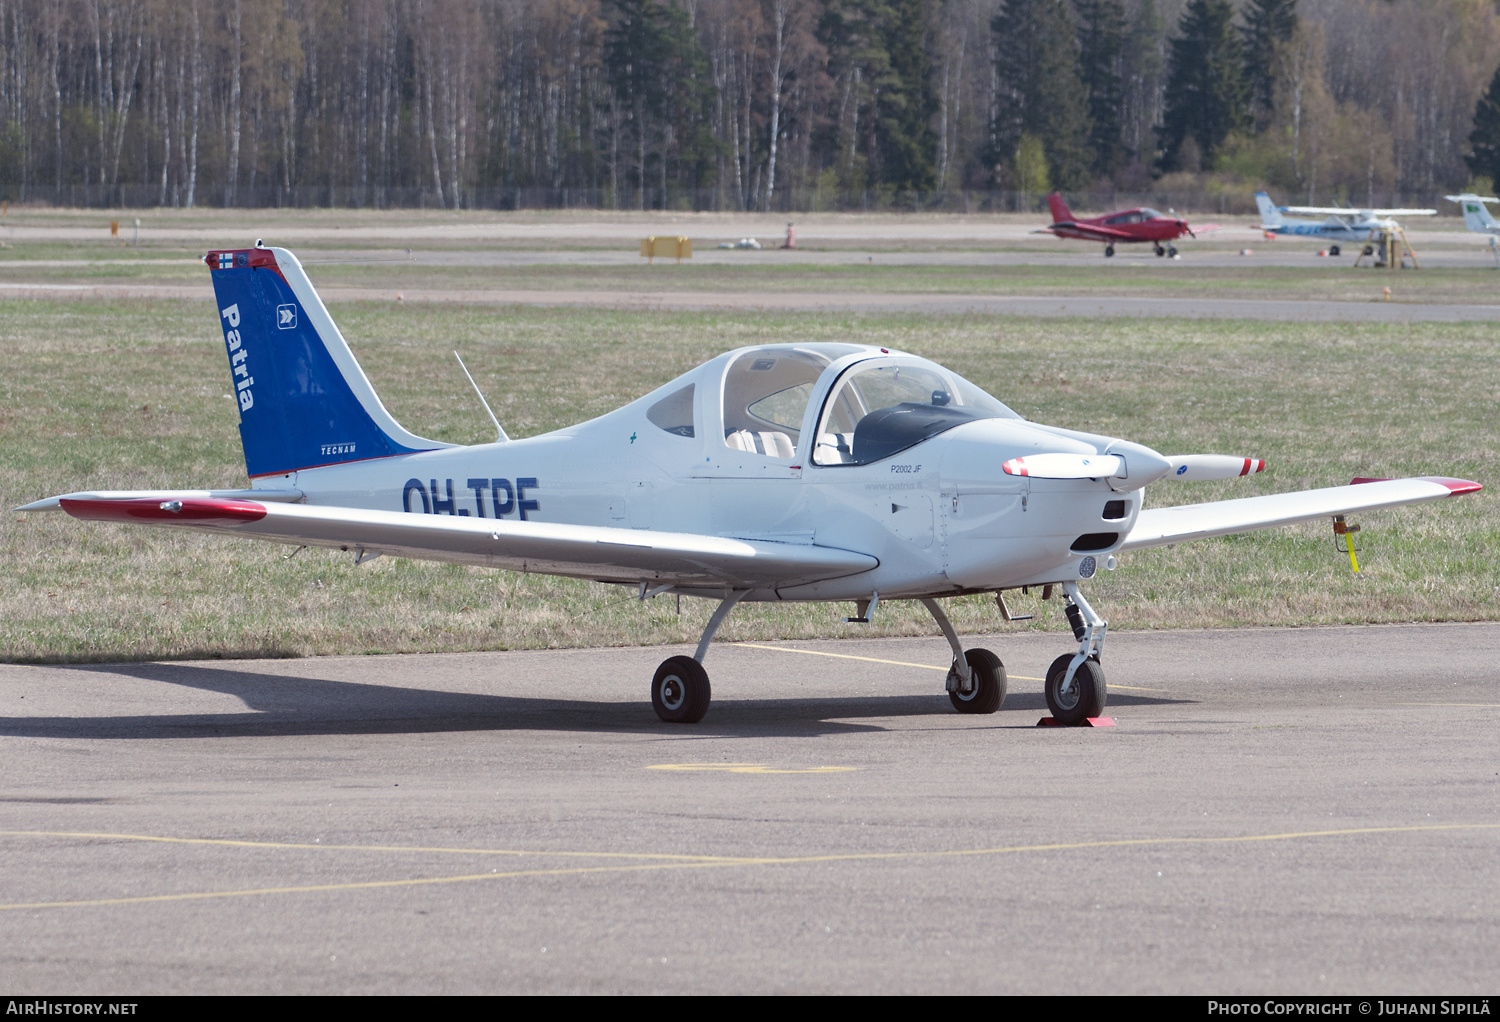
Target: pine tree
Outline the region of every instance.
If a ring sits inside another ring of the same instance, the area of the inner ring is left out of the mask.
[[[1275,91],[1275,58],[1277,46],[1290,40],[1299,24],[1295,0],[1251,0],[1244,11],[1245,25],[1242,32],[1245,62],[1245,76],[1249,92],[1250,108],[1258,131],[1266,128],[1274,111]]]
[[[1474,177],[1487,176],[1493,181],[1500,182],[1500,68],[1496,72],[1488,89],[1477,101],[1473,119],[1473,128],[1468,140],[1473,152],[1464,158]]]
[[[1051,183],[1059,189],[1079,188],[1087,182],[1091,160],[1086,92],[1079,75],[1078,42],[1072,17],[1062,0],[1006,0],[991,22],[996,48],[996,76],[998,84],[995,117],[992,127],[992,161],[1009,165],[1013,161],[1023,134],[1038,137],[1045,148]]]
[[[1096,175],[1110,175],[1117,171],[1125,159],[1122,116],[1124,101],[1122,75],[1122,63],[1125,23],[1123,0],[1077,0],[1081,80],[1087,95],[1090,128],[1088,140],[1093,153],[1092,169]]]
[[[646,189],[656,184],[664,203],[669,183],[700,184],[708,171],[715,145],[707,117],[714,94],[707,57],[685,10],[671,0],[612,0],[613,21],[605,36],[604,61],[609,82],[622,109],[629,114],[635,149],[640,205],[644,206]]]
[[[1229,0],[1189,0],[1179,23],[1179,36],[1171,40],[1163,122],[1161,129],[1163,169],[1178,170],[1185,141],[1191,137],[1204,167],[1209,167],[1228,134],[1243,127],[1247,120],[1243,56],[1239,36],[1231,23],[1235,12]]]
[[[900,190],[924,192],[934,189],[936,136],[931,123],[938,104],[932,86],[932,69],[927,47],[929,5],[923,0],[892,0],[882,33],[889,62],[887,73],[877,80],[876,111],[879,160],[877,179]]]

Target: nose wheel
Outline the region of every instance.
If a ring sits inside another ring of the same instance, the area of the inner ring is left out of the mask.
[[[1080,664],[1074,674],[1070,684],[1063,687],[1067,672],[1075,654],[1063,654],[1054,661],[1047,671],[1045,683],[1045,696],[1048,707],[1057,723],[1068,725],[1079,724],[1089,718],[1102,716],[1107,700],[1107,691],[1102,667],[1096,657],[1091,657]]]

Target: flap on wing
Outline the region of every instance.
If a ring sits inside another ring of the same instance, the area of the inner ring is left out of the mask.
[[[1464,480],[1435,477],[1367,481],[1346,486],[1143,510],[1120,550],[1129,550],[1239,533],[1337,515],[1407,505],[1480,491],[1480,484]]]
[[[296,504],[262,504],[255,501],[193,498],[160,500],[154,498],[132,500],[62,499],[62,508],[76,518],[193,528],[278,542],[353,549],[430,560],[472,564],[598,580],[741,588],[779,588],[860,573],[878,567],[879,559],[863,553],[814,545],[616,528],[513,521]]]

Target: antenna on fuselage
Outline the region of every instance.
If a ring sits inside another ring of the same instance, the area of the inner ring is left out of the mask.
[[[474,379],[456,350],[454,354],[469,381],[477,394],[482,405],[494,424],[497,432],[497,442],[502,443],[509,442],[509,438],[491,408]]]

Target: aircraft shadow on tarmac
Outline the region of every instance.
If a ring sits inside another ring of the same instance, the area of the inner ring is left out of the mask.
[[[523,730],[684,733],[658,721],[644,698],[639,703],[464,693],[236,671],[197,665],[148,663],[100,666],[70,665],[64,669],[126,676],[233,696],[243,701],[249,712],[87,717],[0,717],[0,736],[105,739],[139,739],[391,734]],[[955,716],[942,692],[921,696],[908,695],[715,701],[704,724],[690,733],[751,737],[845,733],[887,730],[879,725],[851,723],[850,718]],[[1012,693],[1003,708],[1047,713],[1041,693]],[[1110,707],[1190,702],[1111,693]],[[1003,717],[986,719],[1002,726],[1015,726]]]

